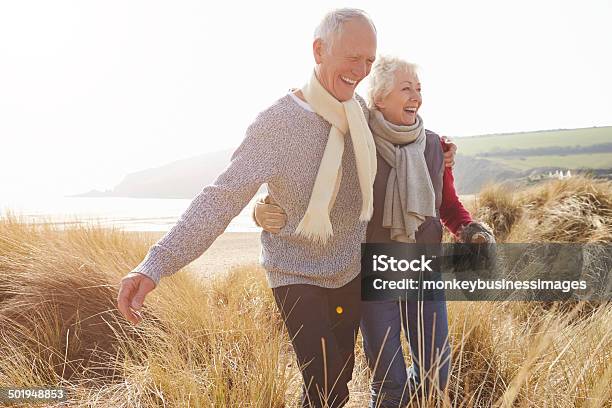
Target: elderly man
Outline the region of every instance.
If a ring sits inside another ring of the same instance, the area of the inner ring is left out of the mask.
[[[201,255],[224,230],[229,223],[247,204],[262,184],[267,183],[270,195],[287,211],[286,226],[280,234],[262,233],[262,265],[291,339],[303,376],[302,406],[341,407],[347,402],[349,394],[347,384],[351,378],[354,362],[354,345],[360,319],[360,249],[373,208],[372,187],[376,171],[375,146],[364,114],[367,110],[363,99],[355,95],[355,88],[368,74],[375,58],[377,45],[376,30],[368,15],[358,9],[338,9],[327,14],[316,29],[313,50],[316,64],[312,76],[302,89],[289,92],[260,114],[247,130],[245,139],[233,155],[231,163],[212,185],[206,186],[195,198],[175,226],[150,249],[145,259],[121,281],[118,299],[119,310],[130,322],[137,324],[140,319],[139,311],[147,294],[155,288],[162,276],[174,273]]]

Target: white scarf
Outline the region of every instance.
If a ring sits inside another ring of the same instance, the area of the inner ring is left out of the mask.
[[[314,111],[332,125],[329,133],[329,137],[319,167],[307,209],[295,232],[311,240],[325,244],[333,234],[329,213],[333,205],[339,188],[342,175],[341,165],[344,149],[344,137],[349,130],[354,149],[357,171],[362,197],[362,203],[359,221],[369,221],[373,211],[373,184],[376,173],[376,148],[367,122],[360,104],[354,97],[349,100],[341,102],[334,98],[320,83],[313,72],[309,82],[302,89],[303,95]]]

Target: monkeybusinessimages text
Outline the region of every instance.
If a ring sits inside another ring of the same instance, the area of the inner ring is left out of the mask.
[[[544,280],[540,279],[528,280],[510,280],[505,278],[496,280],[474,279],[465,280],[454,278],[447,280],[432,280],[413,278],[385,279],[379,277],[372,280],[372,288],[376,290],[418,290],[422,289],[429,290],[462,290],[472,292],[479,290],[552,290],[561,291],[565,293],[575,290],[585,290],[587,285],[585,280]],[[434,258],[423,255],[416,259],[397,259],[393,256],[381,255],[372,255],[372,272],[434,272],[432,265]],[[419,287],[422,282],[423,288]]]

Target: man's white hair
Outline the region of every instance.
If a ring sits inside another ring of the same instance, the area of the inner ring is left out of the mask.
[[[378,56],[371,69],[369,83],[369,88],[367,98],[368,106],[373,110],[376,106],[376,101],[383,99],[390,93],[395,85],[395,73],[400,70],[407,72],[417,77],[418,65],[408,62],[398,57],[386,55]]]
[[[332,48],[334,41],[338,35],[342,33],[344,23],[353,19],[360,18],[368,22],[376,34],[376,28],[373,22],[367,13],[361,9],[351,8],[340,8],[329,11],[323,18],[315,30],[314,35],[314,39],[321,39],[323,43]]]

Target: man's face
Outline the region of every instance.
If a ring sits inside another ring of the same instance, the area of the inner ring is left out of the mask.
[[[342,32],[336,36],[332,47],[318,39],[314,41],[313,48],[317,65],[315,69],[318,78],[322,86],[338,100],[342,102],[352,98],[356,87],[369,73],[375,59],[377,43],[375,29],[364,19],[356,18],[344,23]]]

